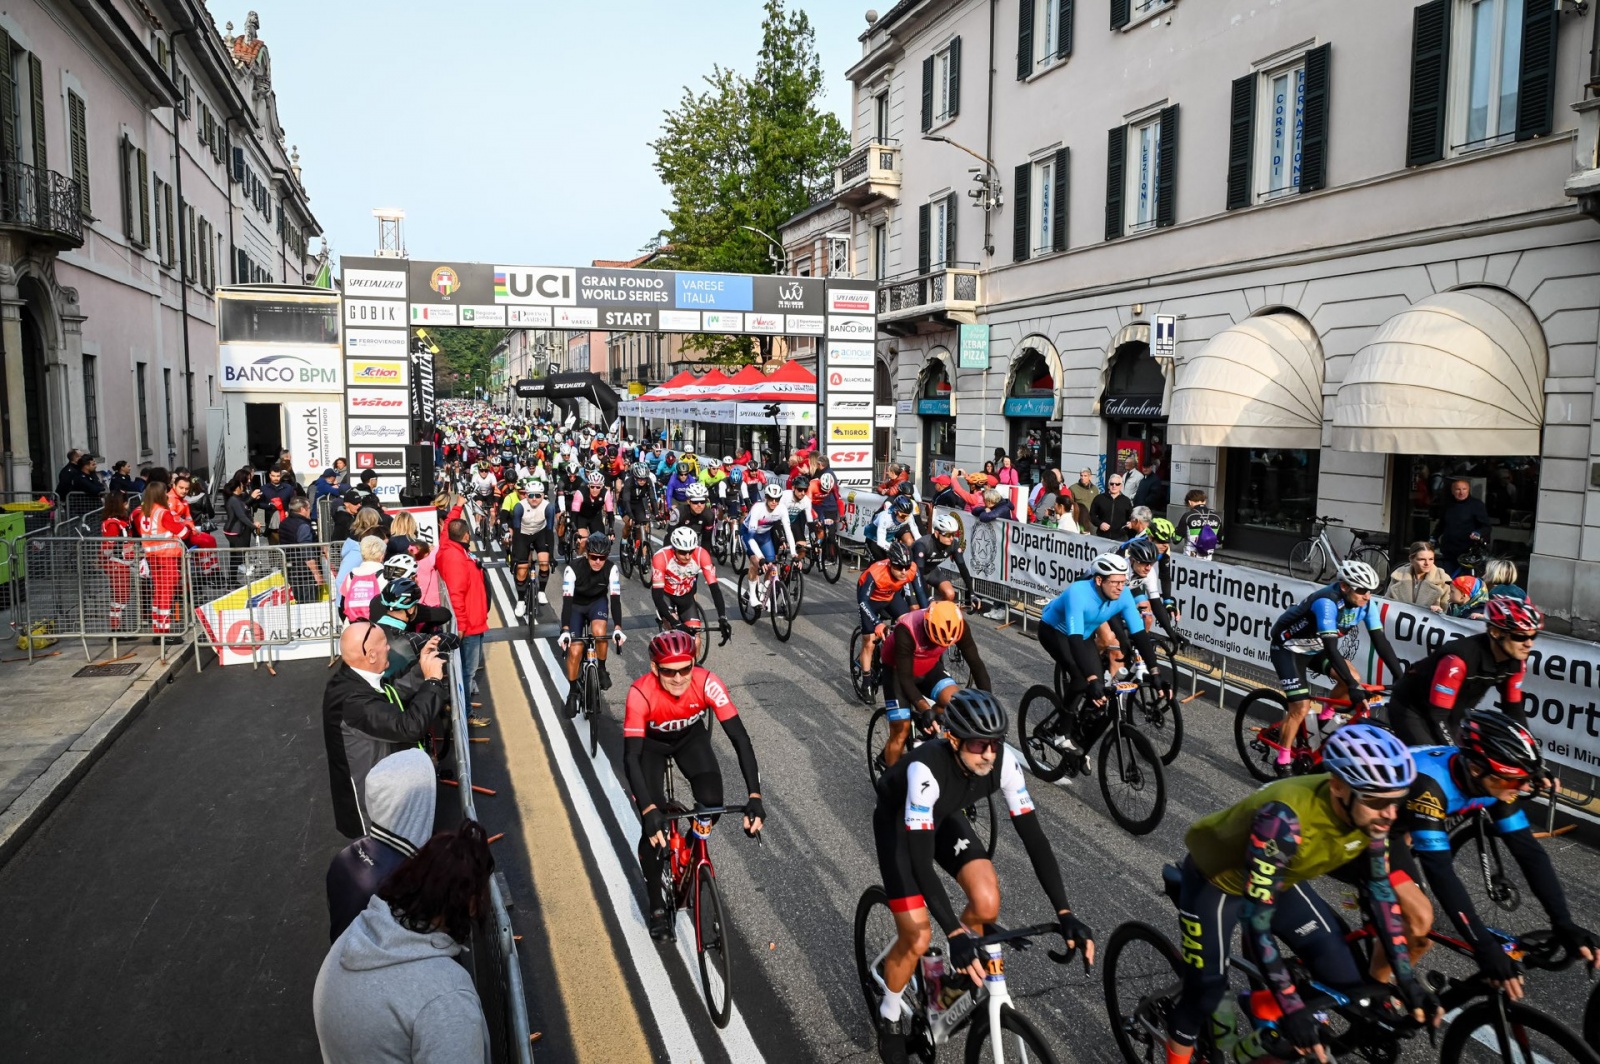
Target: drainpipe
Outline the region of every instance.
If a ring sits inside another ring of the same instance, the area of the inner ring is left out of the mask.
[[[987,95],[985,144],[984,153],[985,159],[993,160],[993,125],[995,82],[995,45],[996,23],[998,0],[990,0],[989,24],[988,89]],[[986,257],[992,257],[992,253],[987,250],[994,246],[992,235],[992,211],[985,210],[985,238],[984,245]],[[994,167],[998,179],[1000,168]]]

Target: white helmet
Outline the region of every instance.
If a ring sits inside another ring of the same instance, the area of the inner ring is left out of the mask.
[[[1121,576],[1128,577],[1130,570],[1129,565],[1126,559],[1120,555],[1113,553],[1104,553],[1096,557],[1092,563],[1092,574],[1099,577]]]
[[[708,500],[709,494],[708,490],[705,484],[697,482],[688,487],[686,494],[688,502],[704,502]]]
[[[713,472],[722,468],[722,462],[715,458],[707,458],[705,464],[707,469]]]
[[[383,565],[383,574],[387,580],[392,581],[403,579],[416,579],[417,564],[415,559],[408,553],[401,553],[388,558]]]
[[[532,480],[526,490],[527,494],[542,497],[547,494],[546,486],[543,481]]]
[[[818,479],[821,489],[824,493],[831,493],[834,489],[837,482],[836,478],[832,472],[825,471],[820,474]]]
[[[670,543],[673,549],[682,552],[691,552],[699,546],[700,540],[698,533],[692,528],[686,525],[680,525],[671,532]]]
[[[933,522],[933,531],[940,534],[958,534],[961,529],[960,521],[951,513],[937,514]]]
[[[1361,592],[1374,592],[1379,588],[1380,580],[1375,568],[1362,561],[1351,559],[1343,562],[1338,566],[1337,573],[1338,580],[1353,590]]]
[[[784,493],[784,488],[776,482],[769,482],[764,489],[764,496],[770,500],[777,500],[781,499]]]
[[[735,463],[735,459],[731,456],[724,456],[721,461],[722,465],[727,466],[733,466]]]

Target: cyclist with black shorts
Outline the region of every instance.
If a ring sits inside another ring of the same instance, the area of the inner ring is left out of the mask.
[[[717,518],[709,503],[710,491],[704,483],[694,483],[688,487],[685,501],[674,509],[670,522],[674,528],[685,527],[695,532],[698,543],[710,542]]]
[[[551,569],[550,560],[553,549],[553,531],[556,525],[557,513],[555,501],[547,498],[544,483],[530,480],[516,494],[517,501],[510,512],[509,522],[512,532],[511,554],[519,598],[513,610],[518,618],[525,616],[527,609],[526,592],[532,561],[537,559],[539,576],[537,600],[540,605],[547,604],[546,588]]]
[[[1280,736],[1276,763],[1283,772],[1291,764],[1294,740],[1312,705],[1306,670],[1310,669],[1335,680],[1331,698],[1336,701],[1349,700],[1352,713],[1364,711],[1367,698],[1353,667],[1340,651],[1339,641],[1359,625],[1365,625],[1374,648],[1393,675],[1400,676],[1405,671],[1384,632],[1380,616],[1370,601],[1380,582],[1376,572],[1369,564],[1353,559],[1340,563],[1336,580],[1283,612],[1270,630],[1270,661],[1277,671],[1288,705]],[[1336,705],[1324,704],[1318,718],[1325,725],[1339,709]]]
[[[566,519],[575,523],[577,541],[585,542],[595,530],[609,537],[614,500],[606,489],[604,475],[597,471],[591,471],[585,475],[585,489],[571,496]]]
[[[657,495],[648,467],[642,462],[634,462],[630,477],[624,480],[617,500],[617,511],[622,515],[624,539],[631,539],[635,525],[641,524],[647,527],[655,511]]]
[[[912,712],[921,714],[925,721],[931,720],[936,709],[942,709],[960,688],[944,669],[944,656],[949,647],[956,645],[971,671],[972,688],[990,692],[990,679],[964,614],[955,603],[941,600],[930,606],[905,613],[892,623],[885,634],[882,655],[882,681],[889,732],[884,751],[884,763],[890,767],[898,762],[911,731]]]
[[[943,711],[944,735],[922,744],[878,779],[873,834],[880,875],[896,923],[897,939],[883,963],[884,994],[877,1024],[880,1057],[889,1064],[905,1064],[907,1059],[903,993],[913,972],[930,945],[934,920],[946,936],[948,946],[947,981],[968,975],[976,986],[983,982],[982,956],[974,940],[999,918],[1000,894],[995,868],[966,815],[966,808],[996,793],[1001,795],[1034,871],[1057,917],[1068,949],[1083,947],[1086,961],[1094,960],[1093,932],[1071,909],[1056,857],[1034,811],[1018,754],[1004,743],[1009,716],[987,691],[956,691]],[[958,919],[938,874],[936,865],[957,881],[967,902]]]
[[[717,612],[719,631],[726,641],[731,631],[715,565],[693,527],[681,524],[670,533],[668,545],[656,552],[651,560],[652,579],[651,592],[659,623],[665,628],[690,619],[703,620],[703,612],[694,598],[698,580],[703,575]],[[706,638],[702,632],[697,638]]]
[[[626,637],[621,627],[622,616],[620,580],[616,564],[608,556],[610,545],[609,537],[604,532],[592,532],[584,543],[584,558],[571,561],[564,571],[561,628],[558,644],[565,653],[569,691],[565,709],[568,717],[575,716],[577,711],[578,680],[584,649],[579,639],[586,628],[596,636],[600,686],[607,690],[612,684],[607,669],[607,633],[608,621],[615,626],[612,636],[619,650],[625,643]]]
[[[907,589],[917,575],[909,547],[895,542],[882,560],[873,563],[859,576],[857,592],[858,610],[863,637],[861,655],[858,663],[863,674],[870,672],[873,651],[878,639],[877,628],[880,623],[897,619],[912,609],[911,597]]]
[[[955,564],[965,585],[966,598],[969,603],[976,601],[973,580],[962,551],[955,544],[961,530],[960,520],[950,513],[940,513],[934,517],[930,531],[914,541],[911,547],[911,555],[916,567],[916,574],[912,584],[914,594],[919,607],[927,607],[935,595],[946,601],[957,601],[953,582],[937,568],[947,559]]]
[[[1166,604],[1169,600],[1171,557],[1161,551],[1151,539],[1141,536],[1126,542],[1116,549],[1130,564],[1130,585],[1148,630],[1158,623],[1175,645],[1182,646],[1185,640],[1176,629]],[[1163,578],[1162,566],[1167,567],[1168,575]]]
[[[1499,691],[1499,708],[1519,723],[1527,720],[1527,705],[1522,689],[1526,673],[1526,661],[1544,624],[1544,613],[1532,603],[1502,596],[1490,599],[1485,605],[1486,632],[1449,640],[1425,658],[1409,666],[1396,685],[1388,708],[1390,727],[1411,746],[1445,744],[1447,731],[1463,713],[1474,708],[1491,689]]]

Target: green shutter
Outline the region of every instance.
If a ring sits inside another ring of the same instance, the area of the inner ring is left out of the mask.
[[[1125,164],[1127,129],[1126,125],[1112,128],[1108,133],[1106,206],[1105,211],[1105,240],[1114,240],[1124,235]]]
[[[1414,9],[1411,81],[1406,159],[1406,166],[1422,165],[1441,159],[1444,153],[1451,5],[1455,0],[1431,0]]]
[[[946,220],[946,251],[944,265],[948,267],[954,264],[957,260],[957,222],[959,199],[958,194],[952,193],[947,197]],[[948,292],[946,296],[954,294]]]
[[[1179,110],[1177,104],[1163,109],[1160,113],[1159,145],[1160,157],[1157,168],[1157,185],[1156,228],[1169,227],[1175,224],[1179,118]]]
[[[1033,71],[1034,0],[1018,0],[1019,21],[1018,28],[1017,80],[1023,80],[1030,76]]]
[[[931,204],[924,203],[918,206],[918,275],[929,273],[931,266]]]
[[[150,172],[148,168],[146,151],[138,149],[133,153],[138,176],[137,191],[139,198],[138,210],[139,220],[139,240],[142,245],[148,247],[150,242],[150,215],[149,186]]]
[[[1053,164],[1055,186],[1052,207],[1051,230],[1051,246],[1054,251],[1064,251],[1067,247],[1068,192],[1070,187],[1068,180],[1069,149],[1061,148],[1056,151]]]
[[[133,149],[129,137],[125,134],[121,137],[119,154],[121,182],[123,226],[124,234],[131,240],[134,236],[134,195],[136,182],[132,172]]]
[[[1013,261],[1026,261],[1030,256],[1029,230],[1030,226],[1031,163],[1017,165],[1014,172],[1014,184],[1012,198],[1014,215],[1013,230]]]
[[[1110,29],[1118,30],[1127,25],[1131,19],[1131,7],[1130,0],[1111,0],[1110,9]]]
[[[953,116],[959,114],[961,60],[961,37],[955,37],[949,47],[950,74],[948,115]]]
[[[181,241],[177,240],[174,227],[173,190],[172,186],[168,185],[163,188],[163,205],[166,227],[166,262],[170,267],[176,260],[176,248],[181,246]]]
[[[45,105],[43,83],[42,66],[38,56],[30,53],[28,57],[29,65],[33,135],[33,165],[42,170],[48,170],[48,163],[45,122]]]
[[[0,29],[0,60],[4,65],[0,67],[0,159],[9,161],[17,158],[17,136],[16,117],[17,111],[16,86],[11,73],[10,60],[13,45],[9,33]]]
[[[1522,141],[1549,134],[1552,130],[1559,26],[1559,11],[1554,3],[1525,0],[1523,19],[1515,140]]]
[[[921,129],[925,132],[931,128],[933,120],[933,105],[934,73],[935,57],[929,56],[924,60],[922,70],[922,94]]]
[[[88,216],[91,209],[85,104],[81,97],[69,89],[68,96],[70,129],[69,134],[72,177],[77,184],[81,214]]]
[[[1248,206],[1252,203],[1251,186],[1253,154],[1255,97],[1258,76],[1254,74],[1232,81],[1226,203],[1226,209],[1231,210]]]
[[[1325,44],[1308,52],[1305,61],[1301,175],[1298,189],[1302,193],[1316,191],[1326,186],[1329,101],[1329,72],[1331,45]]]
[[[1056,54],[1058,59],[1068,58],[1072,51],[1075,8],[1075,0],[1052,0],[1059,3],[1057,29]]]

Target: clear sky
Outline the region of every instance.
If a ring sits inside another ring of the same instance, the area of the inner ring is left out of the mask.
[[[312,209],[337,254],[370,255],[377,241],[373,207],[402,207],[408,253],[414,258],[560,266],[631,257],[664,226],[668,196],[656,176],[649,142],[659,134],[663,113],[717,64],[751,74],[760,44],[760,0],[637,0],[420,3],[410,0],[255,0],[209,1],[214,20],[242,32],[248,3],[258,10],[288,144],[297,145]],[[859,57],[866,9],[888,10],[894,0],[788,0],[812,18],[828,87],[824,103],[848,124],[849,86],[842,73]]]

